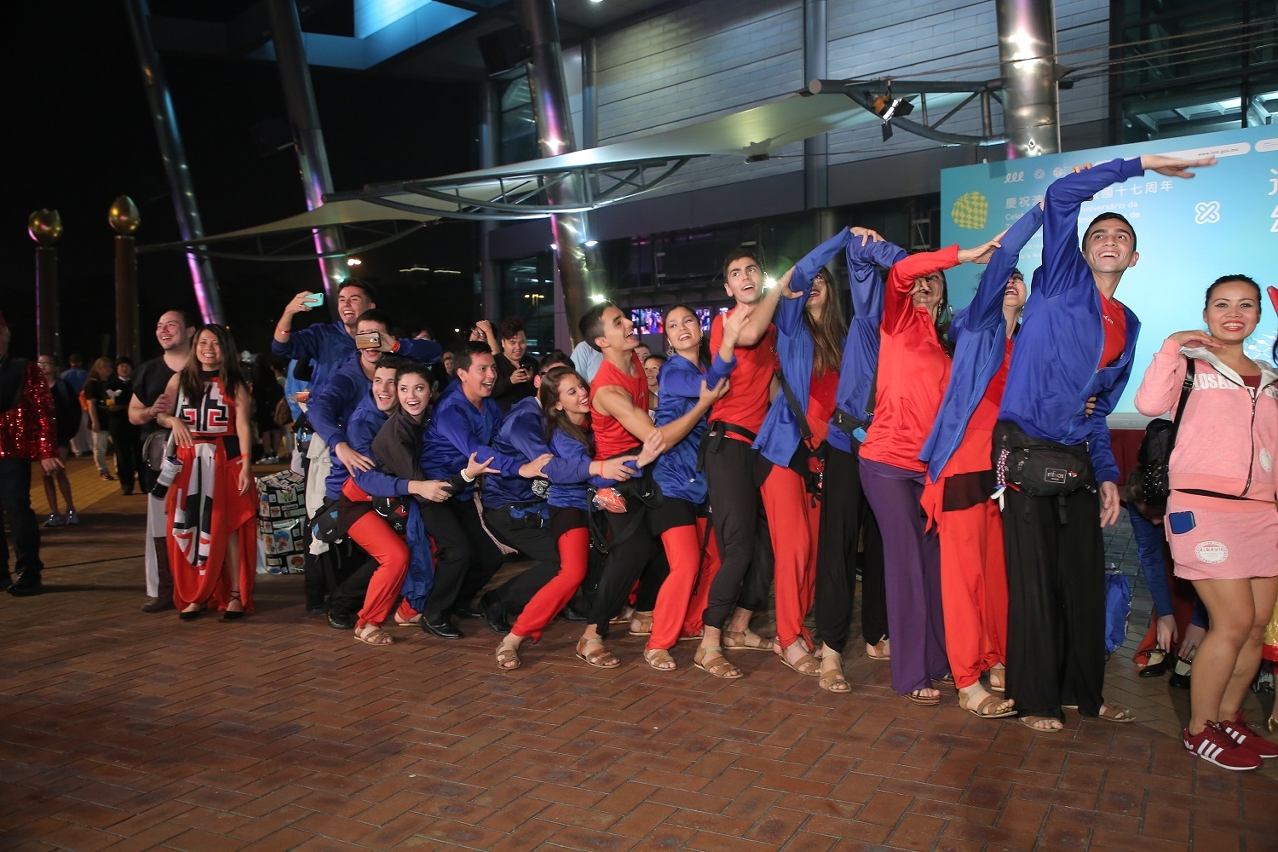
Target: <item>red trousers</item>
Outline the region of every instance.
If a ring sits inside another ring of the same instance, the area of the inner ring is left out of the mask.
[[[777,638],[784,650],[801,637],[811,644],[812,638],[804,626],[804,619],[813,605],[820,512],[819,502],[814,506],[801,477],[790,468],[774,465],[761,490],[771,536],[775,563],[774,576]]]
[[[589,555],[590,533],[586,527],[577,527],[564,531],[557,540],[561,567],[555,577],[539,590],[523,609],[512,628],[512,634],[521,637],[531,637],[537,641],[546,625],[555,618],[572,597],[586,576]]]
[[[378,567],[370,579],[363,606],[358,615],[357,630],[369,623],[379,625],[389,617],[399,595],[407,572],[409,557],[408,547],[384,519],[375,512],[370,511],[357,520],[348,530],[350,538],[378,562]]]
[[[984,671],[1006,664],[1008,591],[1001,515],[997,503],[989,500],[968,509],[941,512],[938,524],[941,560],[941,586],[947,655],[956,686],[962,690],[976,684]]]
[[[681,635],[698,635],[703,627],[702,618],[708,599],[710,587],[719,566],[718,550],[713,535],[706,537],[708,518],[698,517],[695,525],[678,526],[666,530],[660,535],[670,568],[669,574],[660,587],[654,611],[652,632],[645,648],[669,650],[677,643]]]

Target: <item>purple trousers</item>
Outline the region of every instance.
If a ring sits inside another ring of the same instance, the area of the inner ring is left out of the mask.
[[[860,464],[862,487],[881,528],[884,550],[886,599],[891,643],[892,688],[902,694],[932,687],[932,680],[944,678],[950,671],[946,652],[941,592],[939,539],[934,531],[928,532],[921,505],[924,474],[862,458]]]

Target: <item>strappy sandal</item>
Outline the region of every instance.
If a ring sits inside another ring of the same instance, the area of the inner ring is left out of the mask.
[[[579,641],[576,647],[576,657],[594,668],[611,668],[619,666],[620,661],[604,647],[602,638],[585,638]],[[600,650],[593,654],[586,653],[584,649],[597,644]]]
[[[1123,724],[1130,723],[1135,721],[1135,716],[1129,709],[1114,705],[1104,704],[1098,714],[1097,719],[1110,722]]]
[[[835,693],[847,693],[851,691],[850,683],[846,679],[842,670],[842,657],[837,653],[830,650],[823,654],[821,659],[818,684],[821,689]],[[834,661],[835,665],[827,667],[826,660]]]
[[[628,623],[635,615],[633,608],[626,606],[609,620],[609,624],[619,624]]]
[[[966,697],[960,692],[958,700],[959,707],[980,719],[1000,719],[1015,716],[1017,712],[1013,707],[1013,702],[991,694],[982,688],[978,691],[973,692],[970,697]],[[995,708],[1005,704],[1004,710],[998,712]],[[980,696],[985,696],[974,704],[973,700]]]
[[[397,613],[394,617],[394,622],[397,627],[407,627],[420,626],[422,618],[422,614],[418,613],[409,619],[403,619]]]
[[[781,648],[779,642],[773,640],[772,649],[778,656],[783,664],[797,673],[807,676],[820,676],[820,664],[808,649],[803,645],[801,640],[797,640],[785,649]],[[798,659],[792,662],[785,653],[797,645],[802,649],[803,653]]]
[[[736,679],[742,677],[742,673],[722,655],[723,647],[715,647],[699,647],[694,656],[694,666],[699,669],[715,677],[723,679]]]
[[[1036,733],[1059,733],[1063,731],[1063,727],[1060,723],[1059,720],[1049,716],[1021,716],[1018,721],[1024,726]],[[1039,727],[1038,722],[1054,722],[1056,726]]]
[[[643,653],[644,658],[651,667],[656,670],[665,672],[675,670],[677,665],[674,659],[667,649],[645,649]]]
[[[243,619],[245,613],[243,609],[236,611],[228,609],[222,613],[222,621],[231,621]],[[230,599],[228,602],[228,608],[230,602],[240,602],[243,607],[239,591],[235,591],[230,593]]]
[[[941,701],[940,695],[932,696],[925,696],[921,694],[922,690],[920,689],[904,695],[908,700],[917,705],[924,706],[938,706]]]
[[[890,661],[890,650],[889,639],[885,637],[879,640],[875,645],[866,644],[866,657],[871,660],[876,661]]]
[[[773,640],[767,639],[747,628],[742,631],[723,630],[721,635],[723,648],[729,650],[750,650],[767,651],[772,650]]]
[[[372,646],[386,646],[394,643],[393,637],[379,626],[370,622],[366,622],[362,627],[357,628],[354,632],[354,638],[359,641]]]
[[[498,668],[503,671],[512,671],[519,668],[522,663],[518,653],[518,647],[503,643],[499,646],[496,652],[496,663]]]
[[[1000,666],[989,669],[989,690],[994,693],[1005,694],[1005,684],[1006,670],[1004,666]]]
[[[636,611],[629,622],[629,634],[633,636],[650,636],[653,628],[653,612],[640,613]]]

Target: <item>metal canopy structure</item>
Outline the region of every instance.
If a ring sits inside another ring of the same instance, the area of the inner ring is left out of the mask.
[[[434,178],[370,185],[358,192],[332,193],[314,210],[261,225],[188,242],[153,245],[140,251],[180,249],[212,256],[275,260],[315,260],[314,250],[296,255],[292,249],[302,247],[296,233],[326,226],[362,230],[361,236],[348,233],[348,253],[358,253],[406,235],[416,226],[443,219],[507,221],[586,211],[633,198],[667,181],[692,159],[719,155],[736,156],[747,162],[764,160],[781,149],[812,136],[879,120],[828,85],[818,93],[806,91],[736,113],[635,139],[526,162]],[[586,188],[585,196],[568,206],[554,204],[554,188],[576,176]],[[944,109],[959,102],[959,94],[939,95],[932,101]],[[246,247],[238,252],[222,248],[233,242]],[[360,238],[372,240],[356,246]]]

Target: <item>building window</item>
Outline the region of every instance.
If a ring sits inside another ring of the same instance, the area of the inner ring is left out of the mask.
[[[522,73],[516,78],[499,82],[501,95],[500,100],[499,160],[502,165],[537,159],[539,155],[536,123],[527,74]]]
[[[554,349],[553,256],[547,252],[530,257],[506,262],[502,268],[501,307],[501,318],[518,316],[525,320],[529,352],[540,355],[546,354]]]

